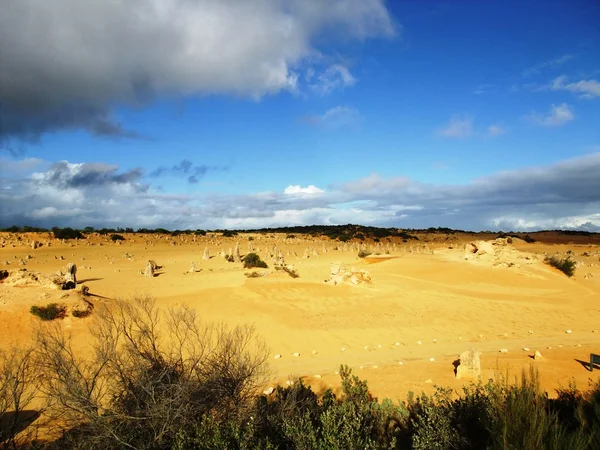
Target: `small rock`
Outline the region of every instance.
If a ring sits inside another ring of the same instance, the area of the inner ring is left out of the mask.
[[[524,351],[528,352],[529,351],[531,350],[527,347],[524,347],[523,350]]]
[[[373,365],[372,367],[373,369],[377,369],[380,367],[377,365]]]
[[[274,357],[274,359],[278,359],[282,358],[282,355],[280,354],[275,354]]]
[[[312,353],[314,355],[316,355],[318,352],[315,350],[313,350]]]
[[[434,362],[435,360],[436,359],[432,357],[430,358],[429,359],[430,362]]]
[[[425,383],[429,384],[433,383],[433,380],[432,379],[428,379],[424,381],[426,382]]]
[[[567,329],[566,331],[565,329],[565,333],[568,334],[572,334],[572,330],[571,329]]]
[[[534,360],[536,360],[537,361],[542,359],[542,354],[538,351],[536,351],[534,355]]]
[[[298,352],[296,352],[294,353],[293,354],[294,357],[299,357],[300,355],[300,353]]]
[[[501,353],[508,353],[508,349],[504,348],[503,348],[498,351]]]
[[[400,365],[404,365],[405,364],[401,361],[398,361],[399,366]]]
[[[417,344],[420,345],[423,343],[421,341],[417,341]]]
[[[528,334],[534,334],[532,330],[530,330],[529,329]]]
[[[319,379],[323,377],[322,376],[318,374],[315,374],[314,377],[315,378]]]

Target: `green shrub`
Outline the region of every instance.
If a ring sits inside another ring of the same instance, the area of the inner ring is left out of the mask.
[[[248,253],[242,260],[244,264],[244,268],[266,268],[268,267],[266,263],[265,262],[261,260],[259,255],[255,253]]]
[[[61,319],[66,317],[66,306],[55,303],[51,303],[46,306],[31,306],[30,313],[38,317],[42,320],[46,321],[50,321],[56,319]]]
[[[78,230],[75,230],[71,228],[62,228],[54,227],[52,230],[54,237],[58,239],[83,239],[84,235]]]
[[[230,230],[224,230],[222,234],[223,237],[233,237],[237,235],[238,235],[238,233],[234,231]]]
[[[565,258],[561,258],[557,256],[553,256],[551,257],[546,257],[544,261],[545,263],[550,265],[556,268],[562,272],[569,277],[574,276],[576,266],[576,262],[569,257]]]
[[[287,234],[286,237],[286,239],[292,239],[296,238],[296,235],[292,234]]]
[[[369,252],[365,250],[360,250],[357,256],[360,258],[365,258],[371,255],[371,252]]]
[[[119,234],[112,234],[110,237],[110,238],[113,242],[118,241],[122,241],[126,239],[121,235]]]

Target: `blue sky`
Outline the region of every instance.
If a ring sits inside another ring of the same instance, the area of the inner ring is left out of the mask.
[[[243,228],[318,223],[357,223],[405,228],[443,226],[470,229],[509,229],[574,228],[600,231],[600,5],[593,1],[461,2],[353,0],[271,0],[217,2],[213,0],[129,1],[9,0],[0,22],[0,225],[22,224],[87,226],[163,226],[171,228]]]

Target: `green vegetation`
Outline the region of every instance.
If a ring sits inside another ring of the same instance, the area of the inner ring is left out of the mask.
[[[267,268],[268,266],[265,262],[261,260],[259,255],[255,253],[248,253],[242,260],[244,264],[244,268]]]
[[[118,241],[122,241],[126,239],[121,235],[119,234],[112,234],[110,237],[110,238],[113,242]]]
[[[70,228],[63,228],[54,227],[52,230],[54,237],[58,239],[83,239],[85,238],[81,231]]]
[[[556,268],[562,272],[569,277],[573,276],[575,272],[576,262],[571,259],[570,256],[565,258],[561,258],[557,256],[550,257],[546,257],[544,261],[545,263],[550,265]]]
[[[233,237],[239,234],[235,231],[230,230],[226,230],[222,232],[222,236],[225,237]]]
[[[38,317],[44,321],[50,321],[56,319],[61,319],[66,317],[66,306],[55,303],[51,303],[46,306],[31,306],[30,313]]]
[[[360,250],[357,255],[359,259],[360,258],[365,258],[371,255],[371,252],[369,252],[365,250]]]

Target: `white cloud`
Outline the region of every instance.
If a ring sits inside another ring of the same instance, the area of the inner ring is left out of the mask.
[[[568,104],[564,103],[559,105],[552,105],[549,111],[545,114],[540,114],[535,111],[525,117],[528,119],[537,124],[542,126],[553,127],[561,126],[573,120],[575,116]]]
[[[500,125],[491,125],[487,127],[486,134],[488,137],[492,137],[501,135],[505,133],[506,133],[506,129]]]
[[[474,89],[472,93],[476,95],[480,95],[489,93],[495,89],[497,85],[493,84],[480,84]]]
[[[357,81],[346,66],[339,64],[335,64],[330,66],[313,80],[309,86],[312,90],[324,95],[328,94],[335,90],[343,89],[354,85]]]
[[[458,138],[466,138],[471,136],[473,131],[473,122],[472,118],[468,117],[462,117],[458,115],[452,116],[448,125],[438,131],[439,134],[445,137]]]
[[[566,54],[561,56],[538,64],[526,69],[522,71],[522,76],[525,77],[536,75],[547,69],[556,68],[561,66],[575,58],[575,55],[571,54]]]
[[[576,94],[583,99],[591,99],[595,97],[600,97],[600,82],[593,80],[582,80],[577,82],[567,83],[567,78],[565,75],[558,77],[551,83],[550,88],[553,90],[566,90]]]
[[[322,126],[330,128],[338,128],[353,125],[359,123],[361,119],[360,113],[354,108],[346,106],[337,106],[332,108],[331,108],[321,115],[306,116],[302,120],[311,125]]]
[[[115,105],[145,106],[158,97],[219,94],[256,98],[286,90],[302,89],[301,83],[306,83],[322,93],[352,85],[357,81],[344,64],[323,63],[339,57],[335,49],[336,39],[351,40],[394,36],[397,30],[383,0],[288,0],[284,1],[210,0],[133,0],[87,1],[7,0],[2,2],[0,18],[0,54],[2,58],[0,101],[2,105],[0,139],[19,138],[35,139],[44,132],[62,129],[82,128],[99,135],[135,136],[118,124],[111,113]]]
[[[131,171],[122,171],[107,164],[83,165],[64,161],[53,164],[50,169],[29,177],[8,179],[0,177],[0,226],[21,225],[95,227],[111,226],[186,228],[261,227],[300,224],[328,223],[332,224],[359,223],[386,226],[425,228],[432,226],[443,226],[465,229],[499,229],[576,228],[600,231],[600,152],[545,166],[526,168],[492,174],[466,183],[453,185],[425,184],[400,176],[386,178],[374,173],[365,177],[333,185],[326,191],[315,186],[290,185],[282,192],[269,192],[229,195],[215,193],[191,194],[162,194]]]
[[[304,188],[299,185],[290,185],[284,189],[284,193],[288,195],[305,194],[313,195],[316,194],[321,194],[325,192],[325,191],[313,185],[310,185]]]

